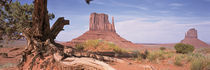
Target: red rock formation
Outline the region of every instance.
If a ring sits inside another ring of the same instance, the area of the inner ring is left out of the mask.
[[[193,28],[188,31],[187,32],[185,36],[185,38],[198,38],[197,35],[197,30],[194,28]]]
[[[193,29],[188,30],[186,34],[185,35],[185,39],[180,42],[182,43],[189,44],[195,46],[197,48],[199,48],[208,47],[209,45],[202,41],[198,39],[197,30],[195,28],[191,28]]]
[[[82,35],[77,38],[76,38],[71,41],[67,43],[71,45],[76,45],[74,44],[85,42],[87,40],[94,40],[99,39],[107,41],[112,42],[121,47],[127,48],[136,46],[131,42],[126,40],[118,35],[116,32],[114,24],[114,19],[112,16],[112,23],[111,25],[108,19],[108,15],[101,13],[100,14],[96,13],[92,13],[90,16],[89,31],[86,32]]]
[[[112,18],[112,24],[110,24],[108,19],[108,15],[101,13],[102,14],[92,13],[90,17],[90,21],[89,28],[90,26],[89,30],[92,31],[104,31],[115,32],[114,24],[113,20],[114,22],[114,18]]]

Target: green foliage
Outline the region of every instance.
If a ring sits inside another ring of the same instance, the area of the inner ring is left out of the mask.
[[[83,51],[84,49],[84,45],[82,44],[76,44],[75,49],[79,51]]]
[[[176,44],[174,48],[175,48],[177,53],[184,53],[182,54],[188,53],[192,53],[194,50],[194,46],[187,44],[180,43]]]
[[[4,7],[1,7],[0,10],[1,15],[0,16],[0,28],[3,34],[8,36],[10,38],[8,39],[14,38],[18,38],[22,31],[26,28],[30,27],[30,23],[32,22],[32,17],[33,5],[29,5],[27,4],[21,5],[20,2],[16,1],[17,2],[11,3],[8,7],[8,9]]]
[[[127,51],[117,46],[116,46],[112,48],[114,52],[118,54],[122,54],[127,53]]]
[[[145,50],[144,53],[139,52],[141,51],[136,50],[135,51],[131,51],[131,55],[133,58],[138,60],[139,61],[144,60],[142,59],[147,59],[148,55],[149,55],[149,51]]]
[[[164,57],[165,52],[163,51],[151,51],[148,56],[147,59],[148,57],[149,61],[152,61],[161,60],[165,59],[165,55]]]
[[[141,55],[140,51],[136,50],[132,51],[131,52],[131,56],[135,59],[140,60],[144,59],[141,57]]]
[[[85,42],[84,45],[88,48],[93,49],[91,48],[96,49],[99,47],[99,42],[101,41],[97,40],[89,40]]]
[[[0,9],[0,15],[1,13],[0,18],[0,39],[3,35],[6,36],[7,36],[8,40],[13,39],[19,39],[23,37],[24,36],[21,36],[23,31],[28,28],[31,28],[32,27],[31,22],[32,24],[32,15],[34,7],[33,4],[24,4],[20,4],[20,2],[16,1],[14,2],[13,2],[7,6],[1,6]],[[52,19],[56,16],[52,13],[53,14],[49,14],[49,18]]]
[[[92,51],[90,52],[99,51],[112,51],[118,54],[128,53],[127,52],[127,51],[121,48],[114,44],[114,43],[101,40],[87,40],[87,41],[83,43],[84,49],[87,51]]]
[[[164,47],[160,47],[160,50],[166,50],[166,48]]]

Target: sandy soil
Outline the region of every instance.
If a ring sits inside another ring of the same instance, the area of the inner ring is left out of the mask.
[[[138,62],[133,60],[127,59],[122,59],[126,62],[120,63],[113,63],[109,64],[111,65],[117,70],[189,70],[189,64],[185,64],[184,66],[175,66],[173,63],[173,62],[166,61],[168,60],[157,62],[159,63],[153,62]]]

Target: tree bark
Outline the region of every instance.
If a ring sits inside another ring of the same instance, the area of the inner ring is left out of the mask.
[[[61,54],[65,54],[63,52],[63,46],[55,42],[54,40],[58,34],[59,32],[63,30],[64,25],[68,25],[69,24],[69,20],[65,20],[63,17],[59,18],[58,19],[52,27],[53,28],[50,28],[49,17],[48,18],[47,4],[47,0],[34,0],[34,9],[32,17],[33,22],[32,23],[32,28],[25,29],[25,30],[23,33],[27,41],[27,48],[26,46],[24,53],[23,51],[22,59],[19,65],[19,69],[22,70],[31,70],[38,69],[38,70],[42,69],[46,69],[46,67],[49,67],[49,63],[53,64],[53,60],[54,60],[52,55],[57,52]],[[34,66],[39,66],[35,68]]]

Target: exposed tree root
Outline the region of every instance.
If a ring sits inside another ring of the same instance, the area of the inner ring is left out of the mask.
[[[56,44],[54,40],[59,33],[59,32],[62,31],[64,26],[69,24],[69,20],[65,20],[64,17],[58,18],[58,20],[53,25],[50,29],[49,16],[48,16],[48,11],[47,11],[47,0],[34,0],[34,11],[33,11],[32,20],[34,21],[31,23],[31,28],[28,28],[24,30],[23,35],[26,39],[27,40],[27,46],[24,52],[22,53],[22,58],[19,64],[18,64],[18,67],[20,70],[53,70],[54,68],[57,67],[55,64],[56,62],[60,62],[69,58],[69,57],[74,57],[77,58],[88,57],[88,62],[90,62],[94,68],[94,63],[96,66],[99,65],[100,66],[99,69],[103,70],[104,68],[103,67],[104,65],[103,64],[105,64],[105,66],[107,66],[107,64],[97,60],[101,60],[104,61],[104,60],[108,60],[108,61],[113,59],[108,58],[108,57],[100,56],[93,53],[82,52],[82,55],[81,55],[81,52],[77,52],[74,48],[70,48],[70,50],[69,53],[64,53],[64,46],[57,43]],[[54,56],[53,56],[54,54],[58,54],[60,57],[59,61],[55,61]],[[78,66],[84,66],[85,67],[88,66],[88,64],[78,64]],[[96,63],[94,62],[95,58],[97,62]],[[94,60],[89,60],[90,59],[94,58]],[[102,63],[102,65],[98,64],[97,63]],[[85,61],[85,60],[82,60]],[[101,66],[102,66],[102,69]]]

